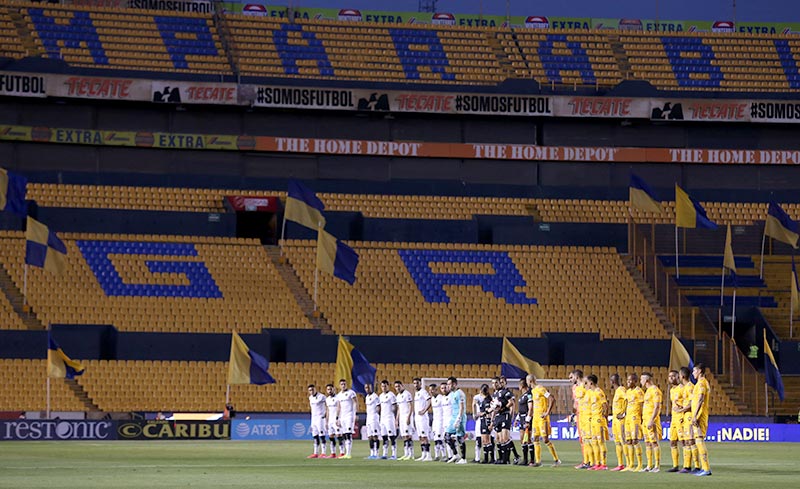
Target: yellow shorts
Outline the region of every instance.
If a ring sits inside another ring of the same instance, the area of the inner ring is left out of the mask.
[[[683,413],[672,416],[669,429],[669,441],[676,441],[683,440],[682,436],[683,430]]]
[[[593,419],[590,425],[591,435],[592,438],[599,439],[605,441],[609,439],[608,428],[606,419],[601,417],[602,418]]]
[[[643,425],[643,430],[645,441],[648,443],[657,443],[661,440],[663,433],[661,424],[659,419],[657,418],[654,423],[653,427],[649,428],[645,425]]]
[[[620,420],[615,417],[612,420],[612,433],[614,440],[618,443],[622,443],[625,441],[624,428],[624,420]]]
[[[549,437],[551,434],[551,425],[549,416],[542,418],[538,415],[537,415],[532,418],[532,428],[531,432],[533,437]]]
[[[625,440],[640,440],[642,436],[641,420],[637,418],[626,418],[624,427],[625,431]]]
[[[693,440],[692,428],[691,423],[691,412],[685,412],[682,419],[681,428],[680,440],[684,441]]]
[[[579,425],[579,431],[581,435],[581,440],[587,440],[592,437],[591,430],[591,425],[590,420],[582,421]]]
[[[701,415],[697,420],[697,425],[692,425],[691,428],[692,437],[696,439],[696,438],[700,438],[705,439],[707,433],[708,423],[708,415]]]

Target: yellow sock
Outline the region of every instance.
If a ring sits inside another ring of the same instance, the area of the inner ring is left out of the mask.
[[[625,465],[624,454],[624,448],[623,444],[615,443],[615,447],[617,460],[618,462],[617,466],[623,466]]]
[[[591,444],[592,448],[592,464],[593,466],[598,465],[600,465],[600,450],[599,441],[597,440],[592,440]]]
[[[695,444],[691,446],[691,451],[693,468],[700,468],[700,459],[699,455],[698,446]]]
[[[653,450],[651,446],[647,445],[646,444],[645,451],[647,465],[645,466],[648,468],[652,467]]]
[[[704,471],[710,471],[710,466],[708,458],[708,453],[705,441],[698,438],[696,440],[696,444],[698,448],[698,452],[700,459],[701,466]]]
[[[534,444],[534,456],[533,461],[536,463],[541,463],[541,442],[539,441],[535,441]]]
[[[692,451],[690,446],[687,445],[683,447],[683,461],[684,459],[683,467],[689,469],[693,468],[692,467]]]
[[[634,451],[636,458],[636,469],[639,470],[642,468],[642,452],[643,452],[641,444],[635,444],[634,447]]]
[[[652,450],[653,450],[653,467],[658,468],[660,468],[661,458],[661,450],[660,445],[656,445]]]
[[[671,446],[671,455],[672,459],[673,467],[679,467],[679,459],[680,457],[679,450],[678,446]]]
[[[634,463],[634,450],[633,445],[629,444],[625,444],[624,449],[626,461],[626,464],[625,464],[627,468],[633,467]]]
[[[591,448],[588,440],[584,440],[582,444],[582,446],[583,464],[586,465],[590,464],[590,456]]]
[[[600,450],[600,464],[603,466],[607,466],[607,448],[606,444],[604,440],[599,440],[598,442]]]
[[[546,444],[552,456],[554,461],[559,460],[557,453],[552,442],[548,440]]]

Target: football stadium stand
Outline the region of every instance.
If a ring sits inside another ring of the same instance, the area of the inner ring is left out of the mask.
[[[258,241],[230,238],[87,235],[64,235],[67,252],[67,272],[55,278],[42,269],[31,267],[28,272],[28,301],[42,324],[111,324],[123,331],[203,332],[228,332],[234,329],[243,333],[256,332],[269,327],[312,328]],[[25,242],[21,232],[4,232],[0,238],[1,260],[19,290],[23,290]],[[69,294],[55,293],[69,289]]]
[[[46,359],[0,359],[0,379],[5,387],[0,392],[0,411],[17,411],[21,410],[44,411],[46,407],[46,382],[44,373],[46,372]],[[59,411],[84,411],[85,407],[73,393],[66,382],[56,378],[51,384],[51,409]]]

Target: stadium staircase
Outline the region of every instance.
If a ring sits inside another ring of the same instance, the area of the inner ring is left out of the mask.
[[[658,299],[653,292],[650,286],[636,266],[633,257],[626,255],[620,255],[624,265],[633,279],[642,296],[646,299],[658,319],[668,334],[672,334],[676,332],[676,328],[667,315]]]
[[[215,1],[214,6],[215,12],[212,17],[216,29],[219,35],[220,41],[227,56],[230,67],[233,74],[238,79],[240,75],[238,59],[238,50],[234,41],[234,37],[231,33],[224,10],[223,2]]]
[[[291,264],[285,256],[281,256],[280,248],[276,246],[264,246],[266,252],[279,274],[286,284],[303,312],[310,322],[324,334],[333,334],[333,329],[321,312],[314,310],[314,303],[313,299],[303,285]]]
[[[490,47],[495,55],[499,64],[507,78],[515,78],[516,76],[511,60],[508,57],[498,37],[501,33],[498,31],[490,31],[486,30],[484,34]]]
[[[0,266],[0,289],[5,295],[12,306],[14,311],[21,319],[23,323],[30,330],[43,330],[47,327],[40,322],[36,315],[31,311],[26,311],[24,305],[24,298],[21,292],[16,286],[12,280],[5,267]]]
[[[20,42],[25,49],[27,56],[39,57],[43,55],[44,53],[36,43],[26,21],[25,20],[19,8],[7,6],[6,9],[18,33]]]
[[[789,257],[783,256],[765,256],[763,278],[766,285],[766,289],[774,298],[778,305],[774,308],[760,308],[761,313],[768,322],[774,333],[781,339],[788,339],[792,336],[798,337],[797,329],[800,325],[800,320],[795,325],[795,330],[791,336],[789,316],[791,303],[790,294],[790,277],[788,272],[791,261]],[[757,255],[753,260],[761,260]]]
[[[609,34],[608,39],[611,46],[614,57],[623,79],[624,80],[633,79],[633,74],[628,56],[623,44],[620,40],[620,36],[616,34]]]
[[[93,413],[103,412],[100,408],[89,395],[81,384],[80,384],[74,379],[64,379],[64,381],[68,387],[79,401],[83,404],[87,412]]]
[[[728,397],[733,403],[740,413],[742,415],[751,415],[764,414],[762,413],[756,413],[754,407],[743,400],[733,386],[729,374],[715,374],[720,388],[724,391],[724,395]]]

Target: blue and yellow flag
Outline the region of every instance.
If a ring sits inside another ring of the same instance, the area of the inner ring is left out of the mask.
[[[661,204],[645,181],[633,173],[630,174],[629,198],[631,207],[639,209],[643,211],[661,214],[663,211]]]
[[[356,279],[356,272],[359,260],[359,256],[353,249],[322,229],[318,229],[317,257],[317,267],[318,269],[343,280],[353,285]]]
[[[0,168],[0,210],[12,212],[21,216],[27,216],[26,190],[27,179],[21,176]]]
[[[675,189],[675,222],[677,227],[688,228],[696,228],[717,229],[717,225],[708,219],[705,210],[700,203],[691,198],[687,193],[676,184]]]
[[[284,214],[284,218],[298,223],[312,229],[325,228],[326,221],[322,213],[324,210],[324,205],[314,192],[300,182],[295,180],[288,181],[288,192]]]
[[[731,275],[731,282],[734,287],[736,286],[736,269],[735,260],[732,248],[732,244],[731,227],[728,223],[727,229],[724,253],[723,268],[729,270]]]
[[[798,249],[798,239],[800,235],[797,222],[791,219],[787,213],[776,203],[771,201],[769,205],[768,212],[765,222],[764,234],[772,238],[787,244]]]
[[[343,336],[339,336],[336,365],[335,370],[335,380],[344,379],[352,388],[356,393],[366,395],[364,384],[371,384],[374,388],[375,377],[377,369],[371,365],[362,353],[358,350],[347,340]]]
[[[682,343],[674,333],[672,336],[669,363],[669,369],[679,371],[681,367],[687,367],[690,371],[694,368],[694,364],[688,352]]]
[[[269,363],[266,358],[251,350],[249,348],[240,336],[234,331],[232,334],[228,377],[227,381],[228,385],[241,384],[254,384],[259,385],[275,383],[274,378],[268,373]]]
[[[83,365],[78,362],[73,360],[68,357],[54,340],[50,331],[48,331],[47,373],[47,376],[53,378],[61,378],[72,379],[76,376],[83,374],[85,369]]]
[[[537,378],[545,378],[545,373],[544,368],[537,362],[530,359],[522,355],[516,347],[504,336],[501,359],[501,374],[507,378],[525,378],[528,374],[532,374]]]
[[[765,356],[764,367],[766,384],[777,392],[780,400],[784,401],[784,388],[780,372],[766,336],[766,330],[764,330],[764,352]]]
[[[56,234],[48,229],[48,227],[28,216],[26,231],[26,248],[25,263],[31,265],[43,268],[51,273],[62,274],[66,268],[66,257],[67,249],[63,242],[58,238]]]

